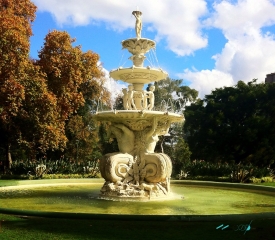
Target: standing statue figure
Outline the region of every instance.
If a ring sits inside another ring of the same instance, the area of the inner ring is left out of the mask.
[[[148,110],[152,110],[154,106],[155,98],[154,94],[155,86],[153,85],[152,84],[149,88],[148,96],[149,100]]]
[[[136,29],[136,36],[139,40],[141,38],[142,22],[141,18],[142,12],[138,11],[134,11],[131,13],[135,16],[136,20],[135,31]]]
[[[123,95],[123,106],[124,110],[129,110],[128,99],[128,92],[126,88],[124,88],[122,89]]]
[[[128,109],[130,110],[135,109],[133,110],[137,110],[134,100],[134,89],[133,85],[128,85],[128,96],[127,94],[128,102]]]

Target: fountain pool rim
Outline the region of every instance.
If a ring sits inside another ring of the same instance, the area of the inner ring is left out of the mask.
[[[117,214],[108,214],[86,213],[55,212],[43,211],[22,210],[0,207],[0,213],[5,214],[36,217],[59,218],[84,219],[113,220],[130,220],[161,221],[220,221],[262,219],[275,219],[275,212],[269,212],[241,214],[203,215],[139,215]],[[54,186],[75,185],[79,184],[83,185],[88,184],[93,184],[104,183],[103,179],[44,179],[40,180],[21,180],[17,181],[17,185],[10,185],[0,186],[0,190],[3,189],[37,188],[43,186],[48,186],[46,187]],[[275,193],[275,187],[247,184],[236,183],[220,182],[205,181],[183,180],[171,180],[171,184],[175,185],[178,184],[190,186],[213,187],[223,189],[242,189],[254,191],[255,190],[264,192]]]

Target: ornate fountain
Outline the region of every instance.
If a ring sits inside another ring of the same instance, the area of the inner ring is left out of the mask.
[[[109,138],[117,138],[119,152],[111,153],[106,154],[100,161],[100,170],[105,182],[101,190],[101,197],[108,199],[118,198],[146,200],[165,197],[169,196],[170,190],[170,179],[172,171],[172,165],[170,157],[164,153],[155,153],[154,150],[160,136],[168,133],[171,123],[183,121],[184,116],[170,112],[154,111],[154,85],[150,86],[149,91],[143,90],[144,85],[167,78],[168,74],[159,68],[144,67],[145,54],[156,45],[154,41],[141,37],[142,22],[141,18],[142,12],[138,11],[133,11],[136,21],[136,37],[122,41],[122,46],[128,50],[132,55],[129,59],[133,61],[133,66],[129,68],[119,68],[110,72],[110,76],[114,79],[123,81],[129,83],[128,89],[123,89],[123,104],[124,110],[118,110],[97,112],[94,117],[97,121],[109,121],[111,124],[109,128]]]

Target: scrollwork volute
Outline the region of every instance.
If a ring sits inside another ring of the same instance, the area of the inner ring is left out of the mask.
[[[169,120],[165,117],[160,118],[154,117],[151,121],[143,122],[148,126],[142,128],[134,126],[143,123],[136,121],[125,121],[129,124],[112,124],[109,129],[109,137],[116,138],[118,143],[120,153],[109,153],[104,156],[100,163],[100,168],[102,176],[105,178],[106,182],[101,191],[103,196],[116,197],[120,196],[127,197],[149,197],[163,195],[167,195],[169,192],[169,187],[168,185],[172,170],[172,165],[169,156],[163,153],[153,153],[159,136],[168,132],[169,126]],[[141,130],[132,130],[134,129],[139,129]]]

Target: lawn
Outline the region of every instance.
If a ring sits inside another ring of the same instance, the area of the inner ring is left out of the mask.
[[[171,222],[163,221],[125,221],[95,220],[64,219],[48,218],[36,218],[21,216],[12,216],[0,214],[1,227],[0,228],[0,239],[23,240],[30,240],[49,239],[53,240],[62,239],[146,239],[189,239],[187,240],[197,239],[275,239],[275,219],[256,220],[252,221],[250,230],[246,232],[240,230],[242,226],[249,224],[249,222],[235,221],[229,221],[223,224],[228,227],[225,229],[215,229],[223,223],[219,222],[187,222],[175,221]]]
[[[265,182],[263,183],[258,183],[254,185],[257,185],[270,186],[275,187],[275,182]]]

